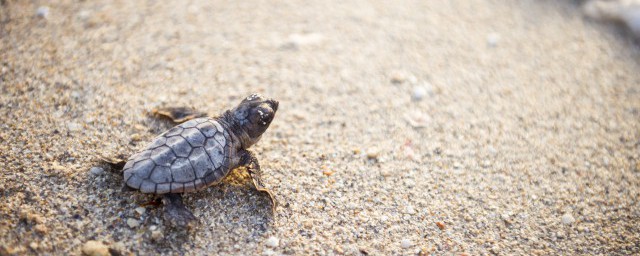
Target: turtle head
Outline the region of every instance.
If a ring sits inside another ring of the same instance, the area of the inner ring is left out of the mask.
[[[267,99],[257,94],[252,94],[243,100],[237,107],[232,110],[232,115],[233,121],[241,131],[234,131],[241,141],[244,148],[247,148],[256,143],[260,139],[262,134],[267,130],[274,117],[278,107],[278,101],[271,99]]]

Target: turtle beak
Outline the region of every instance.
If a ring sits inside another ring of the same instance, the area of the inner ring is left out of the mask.
[[[276,112],[278,108],[279,102],[275,100],[271,99],[267,100],[268,101],[266,102],[270,105],[274,112]]]

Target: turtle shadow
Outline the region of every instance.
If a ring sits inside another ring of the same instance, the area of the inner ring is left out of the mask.
[[[274,220],[276,216],[268,196],[254,188],[248,174],[240,169],[236,169],[231,171],[220,183],[211,186],[203,190],[185,195],[185,202],[198,210],[199,215],[203,215],[207,220],[211,220],[208,224],[219,224],[231,228],[238,228],[247,227],[257,231],[266,232]]]
[[[249,175],[241,169],[232,170],[221,182],[196,192],[183,194],[183,201],[187,208],[193,212],[199,222],[191,228],[173,227],[164,221],[163,207],[160,196],[149,194],[145,194],[135,190],[125,189],[122,170],[118,168],[120,164],[110,164],[102,162],[93,166],[100,166],[106,171],[99,178],[89,173],[88,178],[94,180],[92,187],[100,196],[109,197],[109,204],[92,206],[96,208],[103,208],[102,212],[113,212],[113,216],[102,216],[115,219],[107,228],[116,237],[127,237],[128,232],[142,233],[139,242],[155,247],[158,252],[166,252],[185,251],[194,246],[194,242],[199,237],[222,236],[234,238],[233,233],[240,232],[251,236],[236,239],[255,239],[262,236],[272,228],[276,216],[272,210],[269,197],[253,188]],[[136,226],[128,222],[137,222]]]
[[[197,237],[208,239],[219,237],[225,237],[239,243],[261,237],[273,227],[276,215],[272,212],[269,198],[251,187],[250,178],[238,170],[234,170],[219,183],[197,192],[183,194],[184,203],[194,214],[198,220],[196,227],[191,229],[178,228],[164,224],[162,229],[164,240],[154,242],[160,249],[174,251],[189,251],[194,245],[190,242]],[[161,220],[163,212],[161,207],[155,213]],[[249,234],[249,236],[237,237],[232,234]]]

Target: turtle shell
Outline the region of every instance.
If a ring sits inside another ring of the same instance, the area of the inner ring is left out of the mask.
[[[201,189],[218,182],[228,174],[231,151],[231,139],[229,134],[217,120],[210,118],[197,118],[176,126],[155,138],[144,150],[130,157],[124,167],[124,179],[128,186],[139,190],[144,193],[153,193],[158,194],[191,192]]]

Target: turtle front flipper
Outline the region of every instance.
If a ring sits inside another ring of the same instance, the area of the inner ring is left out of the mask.
[[[244,150],[241,154],[242,154],[240,165],[245,166],[250,174],[254,187],[259,191],[267,194],[272,204],[272,211],[275,215],[275,210],[277,206],[277,202],[273,194],[269,189],[264,186],[262,179],[262,171],[259,164],[257,159],[252,152]]]
[[[172,193],[164,195],[162,201],[164,205],[164,220],[170,223],[172,226],[184,228],[188,228],[192,227],[197,223],[197,219],[185,206],[182,201],[182,196],[179,194],[175,194]]]
[[[151,113],[155,116],[165,118],[170,120],[176,124],[178,124],[197,118],[207,116],[207,114],[203,112],[200,112],[192,108],[186,107],[167,107],[163,108],[157,108],[152,110]]]
[[[272,211],[275,215],[275,210],[277,205],[277,201],[276,201],[274,196],[270,189],[269,189],[265,187],[261,177],[262,172],[259,170],[257,171],[249,169],[249,173],[250,175],[255,188],[259,191],[268,194],[269,197],[272,204]]]

